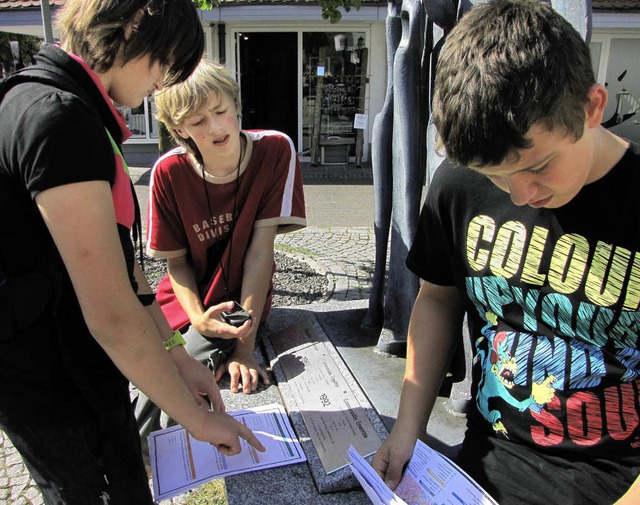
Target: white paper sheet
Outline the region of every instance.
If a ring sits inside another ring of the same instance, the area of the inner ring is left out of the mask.
[[[149,446],[154,492],[156,501],[164,500],[185,492],[213,479],[241,473],[248,472],[306,461],[306,458],[292,428],[283,406],[276,404],[228,413],[233,417],[250,428],[267,450],[263,453],[257,451],[241,439],[242,449],[240,454],[233,456],[222,455],[210,444],[196,440],[180,426],[176,426],[153,432],[149,436]]]
[[[498,505],[496,501],[460,468],[446,457],[418,440],[414,449],[413,455],[395,492],[391,491],[368,463],[353,447],[349,448],[347,455],[350,461],[350,467],[359,481],[367,484],[363,488],[374,505]]]

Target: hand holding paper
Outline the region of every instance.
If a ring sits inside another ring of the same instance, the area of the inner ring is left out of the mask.
[[[390,489],[394,490],[399,483],[407,463],[411,458],[413,454],[416,441],[416,437],[407,435],[403,430],[393,430],[373,457],[371,465],[378,474]]]
[[[374,505],[420,505],[445,504],[458,505],[462,503],[470,505],[498,505],[496,501],[460,468],[447,458],[422,442],[417,440],[412,456],[394,494],[384,483],[380,477],[366,461],[351,446],[347,453],[350,461],[349,466]]]

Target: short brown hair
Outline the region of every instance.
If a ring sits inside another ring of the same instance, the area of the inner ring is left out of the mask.
[[[432,119],[448,158],[461,164],[483,166],[500,164],[504,159],[522,149],[532,146],[527,134],[536,123],[579,139],[583,133],[588,92],[595,83],[588,45],[570,23],[543,1],[531,0],[492,0],[487,3],[477,4],[464,16],[447,37],[438,61],[435,80]]]
[[[122,46],[122,64],[148,53],[152,64],[157,62],[170,67],[164,82],[166,86],[186,80],[202,56],[204,48],[204,34],[196,9],[191,0],[67,0],[57,18],[57,25],[60,31],[63,45],[69,50],[85,59],[91,68],[99,72],[107,71],[113,66]],[[133,34],[125,41],[125,33],[140,12],[141,16],[133,28]]]

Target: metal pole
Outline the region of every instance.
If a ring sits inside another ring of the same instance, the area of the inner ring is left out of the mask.
[[[51,12],[49,2],[48,0],[41,0],[41,7],[43,24],[44,32],[44,43],[53,43],[53,33],[51,19]]]

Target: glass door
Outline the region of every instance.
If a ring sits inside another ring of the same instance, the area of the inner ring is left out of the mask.
[[[357,115],[364,114],[367,79],[367,52],[364,32],[303,32],[303,129],[301,154],[310,156],[312,164],[347,164],[350,158],[355,157],[358,164],[362,151],[362,130],[357,128]]]

